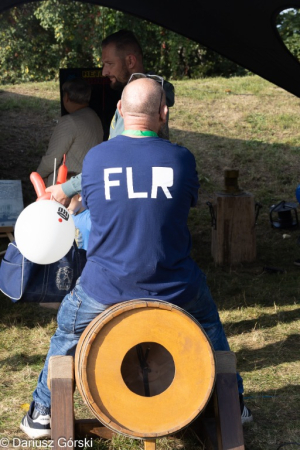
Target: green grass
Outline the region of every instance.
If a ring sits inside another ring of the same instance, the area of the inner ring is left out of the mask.
[[[189,221],[193,242],[192,256],[207,275],[210,288],[217,304],[232,349],[236,352],[239,370],[243,376],[247,403],[253,412],[255,423],[243,429],[247,450],[277,450],[281,443],[300,442],[300,382],[299,339],[300,296],[299,269],[292,262],[300,256],[300,248],[298,244],[299,230],[276,230],[270,227],[269,208],[282,200],[296,202],[295,189],[300,181],[299,169],[300,153],[300,100],[281,89],[254,75],[242,78],[175,81],[176,102],[170,113],[171,140],[189,148],[195,154],[201,185],[198,207],[191,212]],[[21,405],[29,402],[47,351],[49,340],[55,329],[55,313],[35,306],[14,304],[1,295],[0,345],[0,435],[11,437],[24,437],[17,427],[23,414]],[[0,94],[0,137],[0,144],[5,166],[7,159],[12,164],[14,176],[22,180],[26,190],[26,204],[34,200],[34,193],[27,179],[31,170],[35,170],[46,148],[49,137],[59,115],[59,88],[57,83],[37,83],[6,87]],[[236,266],[216,266],[211,255],[211,217],[206,202],[214,199],[216,193],[223,189],[223,172],[226,167],[239,169],[239,187],[253,194],[256,201],[262,204],[256,227],[257,257],[253,263],[242,263]],[[121,436],[111,441],[94,441],[94,448],[101,450],[133,449],[142,448],[141,443]],[[158,450],[184,449],[189,450],[202,449],[201,444],[191,437],[181,439],[159,439]],[[89,413],[77,392],[75,398],[77,417],[88,417]],[[276,267],[282,269],[284,273],[269,273],[264,267]],[[20,126],[25,126],[20,143],[15,119]],[[1,178],[7,178],[7,168],[0,174]],[[299,447],[290,445],[282,448],[292,450]],[[8,243],[2,238],[1,249]],[[10,158],[10,148],[14,149]]]

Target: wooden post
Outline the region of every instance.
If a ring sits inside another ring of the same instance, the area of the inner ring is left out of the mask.
[[[234,352],[216,351],[216,373],[217,371],[216,382],[214,393],[215,401],[215,411],[217,426],[218,450],[244,450],[243,430],[242,425],[236,373],[236,358]]]
[[[224,169],[224,191],[216,194],[216,198],[213,204],[208,203],[211,209],[212,219],[212,242],[211,249],[212,255],[216,264],[237,264],[243,262],[251,262],[255,260],[256,256],[256,241],[255,224],[256,216],[254,199],[252,193],[243,192],[238,185],[238,179],[239,171],[234,169]]]
[[[255,218],[255,207],[254,198],[251,193],[244,193],[240,195],[230,195],[221,193],[217,195],[215,203],[213,205],[216,218],[216,227],[212,229],[212,245],[211,247],[212,255],[216,264],[237,264],[243,262],[251,262],[255,260],[256,256],[256,241]]]
[[[73,442],[75,437],[74,426],[74,404],[73,400],[74,386],[74,362],[72,356],[54,356],[50,358],[48,374],[48,386],[51,390],[51,438],[53,441],[53,450],[57,450],[63,448],[73,448]]]

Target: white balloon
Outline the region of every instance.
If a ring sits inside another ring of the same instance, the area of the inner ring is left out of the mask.
[[[16,243],[22,255],[30,261],[43,265],[50,264],[57,261],[67,254],[73,243],[75,236],[75,227],[73,219],[65,207],[53,200],[41,200],[27,206],[21,213],[18,218],[15,225],[15,237]]]

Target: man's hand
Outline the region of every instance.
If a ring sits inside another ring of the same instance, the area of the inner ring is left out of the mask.
[[[45,192],[50,192],[52,195],[52,199],[60,203],[66,207],[70,204],[71,199],[68,197],[67,197],[62,188],[61,185],[53,185],[47,188],[46,188]]]

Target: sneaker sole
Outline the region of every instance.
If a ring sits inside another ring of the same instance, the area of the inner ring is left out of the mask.
[[[20,428],[29,438],[34,439],[39,439],[45,437],[51,438],[51,430],[49,429],[35,429],[28,427],[24,426],[21,422],[20,427]]]

